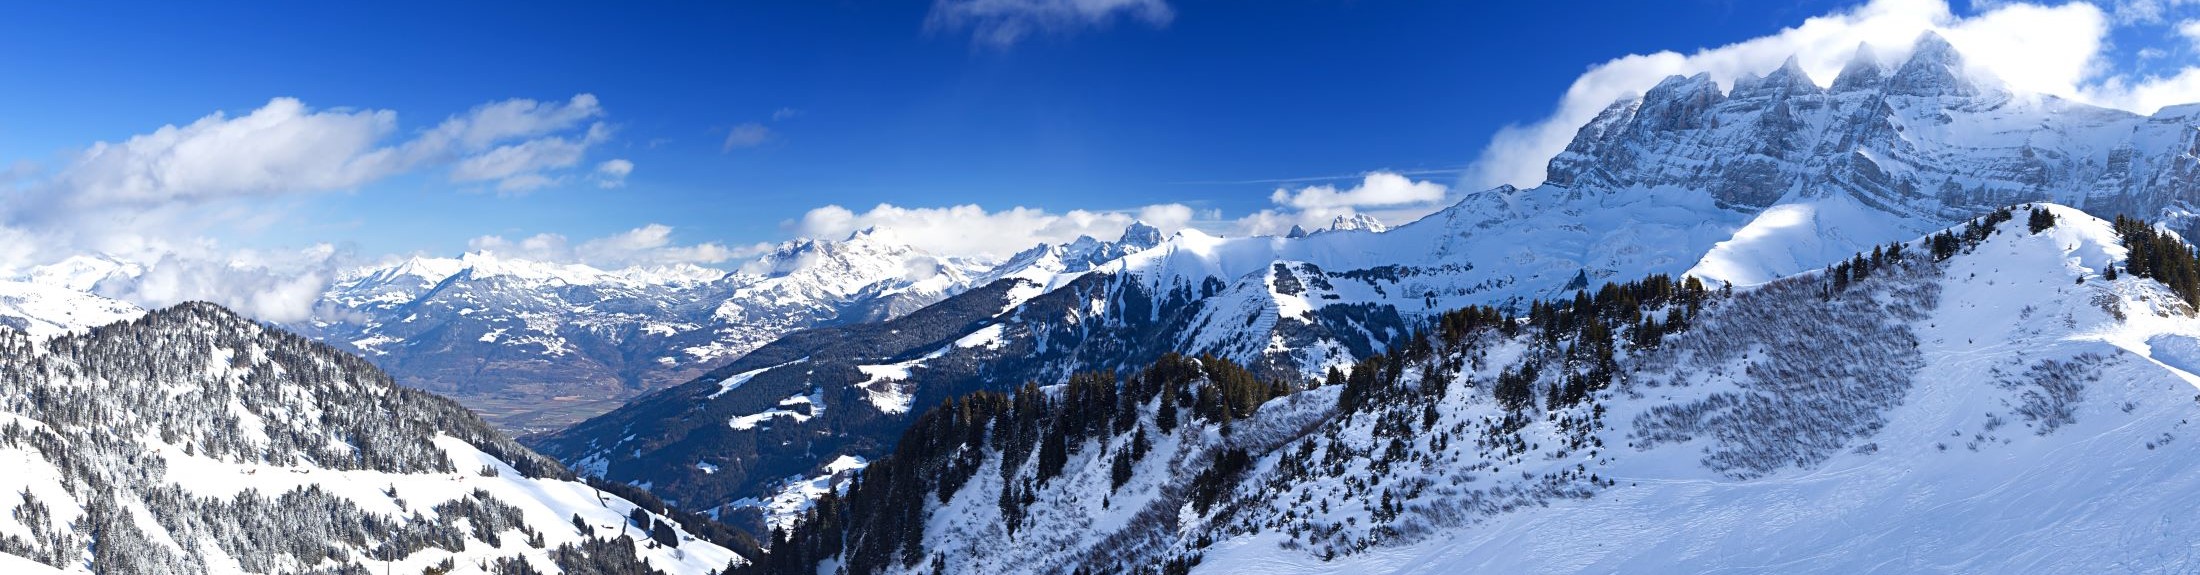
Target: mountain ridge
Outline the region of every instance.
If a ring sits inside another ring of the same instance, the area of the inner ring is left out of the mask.
[[[535,446],[615,480],[672,486],[675,500],[710,510],[740,499],[766,500],[842,455],[876,460],[899,434],[894,425],[864,424],[864,441],[814,442],[802,433],[848,434],[843,417],[913,418],[865,408],[869,390],[884,385],[924,406],[976,389],[1010,390],[1026,382],[1061,383],[1079,371],[1132,371],[1169,353],[1209,355],[1239,363],[1266,377],[1303,381],[1374,355],[1447,310],[1484,304],[1512,311],[1614,282],[1660,274],[1749,287],[1831,265],[1876,245],[1922,236],[1992,209],[2042,199],[2041,186],[2063,182],[2101,182],[2072,197],[2091,210],[2116,210],[2179,227],[2200,192],[2181,142],[2200,142],[2200,121],[2177,107],[2151,118],[2011,92],[1974,76],[1935,36],[1924,36],[1911,59],[1886,72],[1865,52],[1829,88],[1820,88],[1792,64],[1724,91],[1704,76],[1671,78],[1640,97],[1621,102],[1582,128],[1573,146],[1551,162],[1552,182],[1533,188],[1502,187],[1468,194],[1447,209],[1382,232],[1333,232],[1291,237],[1220,238],[1192,230],[1086,272],[1035,280],[997,309],[995,296],[959,304],[966,337],[991,342],[983,348],[943,347],[940,339],[913,339],[859,356],[828,357],[811,348],[733,364],[679,387],[640,398],[603,418],[542,438]],[[815,420],[787,421],[769,431],[801,453],[766,452],[750,446],[754,429],[651,423],[690,412],[760,414],[811,391],[823,391],[833,408]],[[723,389],[716,381],[808,357],[790,383]],[[724,470],[724,459],[742,459],[752,474],[694,471],[703,458]],[[2003,131],[2015,125],[2018,133],[2080,134],[2025,143]],[[1944,179],[1964,193],[1936,194],[1914,183]]]
[[[645,564],[697,575],[741,562],[737,554],[686,530],[687,521],[584,485],[560,465],[513,442],[452,401],[397,385],[366,361],[303,337],[268,328],[213,304],[187,303],[152,311],[128,321],[42,339],[0,332],[0,457],[15,471],[0,479],[0,504],[14,511],[0,521],[0,551],[27,572],[77,573],[282,572],[361,572],[371,567],[448,570],[461,563],[490,573],[524,573],[588,563],[643,569]]]
[[[2187,547],[2170,529],[2074,546],[2055,544],[2071,531],[2166,522],[2200,490],[2190,471],[2194,448],[2175,440],[2190,427],[2200,375],[2187,371],[2200,323],[2176,288],[2109,267],[2129,265],[2131,229],[2044,203],[2001,212],[1920,239],[1886,245],[1835,266],[1728,293],[1649,279],[1541,305],[1519,320],[1488,306],[1452,312],[1425,337],[1295,393],[1229,391],[1244,377],[1191,358],[1170,359],[1118,382],[1073,379],[1067,388],[972,395],[933,413],[858,485],[824,497],[784,544],[740,573],[806,572],[826,563],[856,573],[971,571],[1011,573],[1159,569],[1169,572],[1264,572],[1671,571],[1778,568],[1817,572],[1944,568],[2070,573],[2173,560]]]

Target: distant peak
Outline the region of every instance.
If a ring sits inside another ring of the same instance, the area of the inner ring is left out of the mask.
[[[1791,54],[1780,66],[1761,78],[1748,77],[1752,80],[1746,83],[1738,79],[1734,85],[1732,97],[1782,97],[1799,93],[1818,93],[1820,89],[1802,68],[1797,57]]]
[[[1309,234],[1302,226],[1294,224],[1287,233],[1285,237],[1294,239],[1308,236]]]
[[[1333,220],[1328,229],[1332,231],[1366,231],[1378,233],[1387,231],[1389,227],[1378,219],[1367,214],[1353,214],[1348,216],[1339,216]]]
[[[1922,33],[1914,42],[1912,48],[1912,61],[1925,59],[1945,64],[1960,64],[1963,58],[1953,45],[1937,32],[1928,30]]]
[[[1127,227],[1118,242],[1120,244],[1135,246],[1142,248],[1149,248],[1159,245],[1163,240],[1163,236],[1160,230],[1148,224],[1142,220],[1136,220]]]
[[[850,234],[845,241],[853,242],[861,240],[873,243],[888,244],[896,244],[901,243],[901,236],[892,229],[875,226],[870,226],[856,231]]]
[[[1646,99],[1657,100],[1676,94],[1682,94],[1700,90],[1713,84],[1709,73],[1699,73],[1692,76],[1672,75],[1662,80],[1645,94]]]
[[[1832,84],[1832,92],[1843,92],[1876,88],[1885,80],[1885,72],[1878,58],[1867,44],[1859,43],[1850,60],[1839,73]]]
[[[1921,35],[1913,45],[1910,57],[1890,78],[1886,90],[1887,94],[1917,96],[1975,96],[1980,90],[1966,76],[1966,66],[1963,57],[1956,49],[1937,33],[1929,31]]]
[[[1777,79],[1786,82],[1799,82],[1803,84],[1811,84],[1808,73],[1802,68],[1796,55],[1790,55],[1780,66],[1766,76],[1768,80]]]
[[[1704,112],[1723,101],[1726,96],[1706,72],[1691,76],[1670,76],[1644,94],[1643,103],[1635,115],[1636,127],[1653,131],[1668,131],[1700,127]]]

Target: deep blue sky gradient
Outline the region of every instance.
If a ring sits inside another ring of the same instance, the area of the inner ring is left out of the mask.
[[[297,97],[315,108],[395,109],[406,132],[417,131],[482,103],[517,97],[560,101],[582,92],[597,94],[618,134],[588,160],[624,157],[638,165],[626,188],[606,191],[580,182],[516,197],[485,193],[430,171],[298,201],[301,222],[245,242],[281,245],[336,239],[365,253],[458,251],[474,235],[554,232],[585,239],[657,221],[678,227],[681,240],[745,243],[783,238],[780,223],[828,202],[860,211],[876,204],[1110,209],[1177,201],[1235,216],[1266,206],[1273,179],[1460,167],[1473,159],[1497,128],[1546,116],[1569,83],[1587,67],[1625,54],[1715,46],[1770,33],[1849,2],[1672,1],[1400,2],[1362,0],[1180,1],[1165,28],[1124,20],[1104,29],[1036,37],[1005,50],[975,46],[967,33],[926,31],[927,2],[840,1],[649,3],[434,2],[99,5],[18,2],[0,10],[0,162],[50,162],[95,141],[113,141],[221,111],[243,115],[275,96]],[[776,136],[755,148],[721,150],[728,128],[750,121],[769,125]],[[782,107],[800,113],[774,121]]]

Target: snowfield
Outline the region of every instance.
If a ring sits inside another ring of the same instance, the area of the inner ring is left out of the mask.
[[[1033,483],[1034,459],[1006,461],[990,447],[972,480],[927,505],[922,556],[906,572],[1037,573],[1182,561],[1193,573],[1942,572],[2039,573],[2176,572],[2200,558],[2200,523],[2188,511],[2200,503],[2200,377],[2187,370],[2200,337],[2200,317],[2162,284],[2126,273],[2111,282],[2102,273],[2127,255],[2109,224],[2070,208],[2041,204],[2059,223],[2035,235],[2025,228],[2026,207],[1941,263],[1931,261],[1927,241],[1906,243],[1905,257],[1835,291],[1829,272],[1809,272],[1712,297],[1687,328],[1650,347],[1621,344],[1615,382],[1576,405],[1543,404],[1545,392],[1579,368],[1548,354],[1583,343],[1539,344],[1533,330],[1513,339],[1485,332],[1466,347],[1407,364],[1393,390],[1346,409],[1333,385],[1275,399],[1226,430],[1209,422],[1155,434],[1126,484],[1111,489],[1108,463],[1132,443],[1127,432],[1072,446],[1060,477]],[[1187,500],[1188,482],[1230,448],[1253,453],[1250,468],[1207,513]],[[1536,364],[1544,370],[1522,419],[1492,400],[1493,385]]]
[[[2185,511],[2200,503],[2200,446],[2191,441],[2200,411],[2200,378],[2170,362],[2157,362],[2145,342],[2192,341],[2200,325],[2160,284],[2128,277],[2103,282],[2098,270],[2123,254],[2104,222],[2058,206],[2061,225],[2034,237],[2012,223],[1971,254],[1957,256],[1940,275],[1940,303],[1930,316],[1906,323],[1917,335],[1921,363],[1900,403],[1883,411],[1884,426],[1814,464],[1742,480],[1690,463],[1722,442],[1704,439],[1640,451],[1622,450],[1590,468],[1615,484],[1585,499],[1561,498],[1437,531],[1407,545],[1375,548],[1328,562],[1277,548],[1284,538],[1270,532],[1216,544],[1199,571],[1219,573],[1694,572],[1984,572],[2007,573],[2174,572],[2200,558],[2200,523]],[[2068,423],[2052,425],[2024,416],[2025,406],[2041,400],[2039,365],[2075,365],[2081,384],[2066,400]],[[1634,389],[1649,399],[1701,394]],[[1547,468],[1583,460],[1547,458],[1525,464]],[[1626,422],[1629,402],[1615,402],[1611,418]],[[2129,319],[2119,322],[2103,305],[2113,305]],[[1607,444],[1629,440],[1615,432]]]
[[[476,573],[496,571],[500,562],[518,561],[546,574],[578,559],[619,566],[618,555],[679,575],[702,575],[747,562],[730,549],[700,538],[663,513],[578,481],[556,464],[503,437],[453,402],[397,386],[362,360],[256,323],[209,304],[184,304],[84,333],[37,339],[0,331],[0,468],[0,573],[291,573],[329,570]]]

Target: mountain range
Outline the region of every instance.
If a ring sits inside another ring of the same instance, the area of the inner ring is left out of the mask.
[[[909,406],[932,406],[976,390],[1009,391],[1028,382],[1060,383],[1079,371],[1129,372],[1172,353],[1232,360],[1267,378],[1302,382],[1381,353],[1443,312],[1478,304],[1524,313],[1529,303],[1657,274],[1749,286],[1827,266],[1887,242],[1919,237],[1999,206],[2054,199],[2103,217],[2126,213],[2180,228],[2195,199],[2192,148],[2200,139],[2195,107],[2173,107],[2146,117],[2013,90],[1967,67],[1945,40],[1929,33],[1918,40],[1907,60],[1886,65],[1864,47],[1829,87],[1821,87],[1790,63],[1722,90],[1706,76],[1669,78],[1641,95],[1614,103],[1550,163],[1550,182],[1534,188],[1501,187],[1468,195],[1452,207],[1394,229],[1332,231],[1295,237],[1215,237],[1189,229],[1158,245],[1089,270],[970,290],[901,320],[792,334],[693,381],[636,399],[620,409],[534,441],[544,452],[609,479],[651,485],[663,496],[756,529],[768,522],[742,514],[792,508],[765,504],[806,488],[843,457],[878,460],[919,414]]]
[[[85,533],[120,533],[149,569],[225,564],[298,571],[392,555],[410,568],[444,560],[558,566],[588,558],[756,573],[1859,571],[2108,572],[2190,563],[2181,511],[2200,501],[2189,423],[2200,408],[2200,254],[2182,239],[2200,228],[2200,104],[2137,115],[2010,88],[1929,32],[1894,62],[1863,47],[1824,85],[1790,61],[1723,86],[1707,75],[1676,76],[1605,108],[1550,163],[1545,184],[1470,192],[1446,209],[1394,228],[1364,216],[1279,236],[1227,237],[1133,225],[1119,240],[1040,245],[996,262],[932,256],[876,228],[839,240],[791,241],[739,271],[681,267],[611,270],[477,254],[406,260],[345,273],[311,321],[262,326],[202,303],[149,312],[95,295],[140,268],[88,256],[0,283],[0,321],[27,335],[2,335],[12,447],[31,470],[0,550],[56,570],[107,567]],[[283,489],[301,505],[331,510],[299,538],[221,526]],[[455,510],[400,522],[416,490]],[[367,533],[411,524],[431,543]],[[456,405],[527,436],[523,448]],[[285,543],[248,553],[236,542],[272,536]],[[252,485],[279,469],[312,481]]]
[[[690,265],[605,269],[474,252],[455,258],[416,257],[346,271],[320,296],[314,317],[282,326],[368,358],[403,384],[453,397],[505,430],[522,434],[556,429],[608,410],[641,393],[689,380],[787,333],[804,328],[879,321],[900,316],[970,288],[1002,278],[1078,271],[1160,242],[1159,231],[1139,223],[1114,242],[1084,238],[1065,244],[1035,246],[999,262],[933,256],[882,229],[866,229],[841,240],[800,240],[783,243],[740,270],[730,272]],[[108,257],[78,256],[0,284],[0,324],[42,336],[83,329],[140,314],[138,306],[100,296],[102,282],[129,282],[144,268]]]
[[[735,573],[1038,573],[1883,572],[2102,572],[2185,564],[2192,551],[2182,510],[2200,498],[2193,441],[2200,325],[2190,305],[2200,294],[2137,275],[2200,266],[2189,247],[2165,260],[2143,255],[2161,236],[2140,223],[2112,224],[2065,207],[2041,204],[1998,211],[1928,238],[1879,246],[1840,265],[1732,291],[1656,276],[1534,305],[1522,316],[1483,306],[1445,313],[1427,330],[1324,380],[1264,384],[1227,360],[1170,355],[1128,373],[1081,375],[1062,385],[966,396],[915,421],[891,454],[871,462],[859,483],[821,497],[768,557]]]

